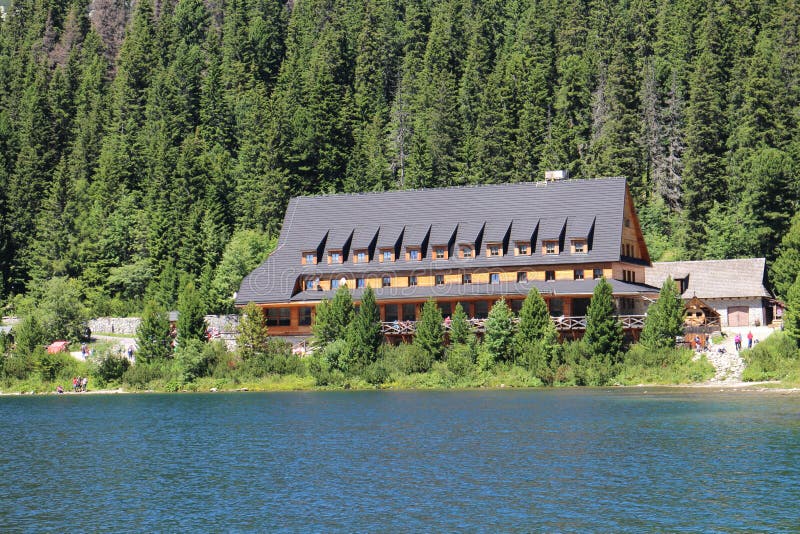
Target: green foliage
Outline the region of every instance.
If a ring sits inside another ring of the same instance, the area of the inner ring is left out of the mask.
[[[514,334],[513,313],[506,303],[504,299],[500,298],[492,307],[485,323],[485,331],[484,347],[491,353],[492,357],[495,361],[507,361],[513,359],[513,344]]]
[[[675,284],[669,276],[663,283],[658,300],[649,307],[640,341],[642,345],[652,350],[664,349],[674,347],[676,337],[681,335],[683,331],[683,304]]]
[[[590,349],[593,359],[602,360],[613,363],[617,362],[622,349],[623,339],[623,329],[621,324],[617,319],[614,306],[611,286],[603,277],[595,288],[591,301],[587,310],[586,320],[587,324],[584,339]]]
[[[178,344],[179,346],[190,340],[196,340],[203,343],[206,339],[206,333],[207,327],[204,317],[205,316],[202,299],[196,289],[193,281],[189,281],[185,285],[179,297],[178,304],[178,317],[177,326]]]
[[[452,344],[448,349],[446,357],[447,369],[457,377],[469,377],[475,370],[476,351],[472,345],[464,343]]]
[[[316,345],[323,348],[328,344],[338,339],[345,339],[348,327],[354,317],[354,309],[351,295],[349,290],[345,285],[337,290],[332,301],[323,300],[317,306],[314,324],[312,328]]]
[[[126,358],[114,353],[108,352],[100,356],[93,370],[93,376],[103,384],[105,384],[121,380],[126,371],[130,368],[130,361]]]
[[[800,346],[800,272],[796,277],[795,281],[788,291],[786,306],[786,312],[784,316],[784,327],[789,338],[798,346]]]
[[[360,306],[352,321],[347,327],[346,336],[349,352],[345,369],[352,372],[369,366],[376,360],[379,347],[383,341],[383,335],[381,331],[380,312],[375,299],[375,294],[371,288],[367,288],[362,295]]]
[[[136,355],[137,361],[142,363],[155,362],[168,358],[172,352],[172,340],[170,336],[170,327],[167,313],[154,302],[148,302],[146,306],[139,326],[136,333],[138,350]]]
[[[196,339],[188,339],[179,344],[174,356],[176,366],[183,384],[192,382],[199,378],[209,375],[217,362],[218,352],[214,350],[213,344],[208,344]]]
[[[419,319],[416,325],[416,331],[413,344],[420,349],[433,361],[440,361],[444,355],[444,333],[443,318],[441,312],[436,303],[433,299],[429,299],[423,306]]]
[[[795,341],[788,333],[780,332],[775,332],[763,341],[757,344],[751,349],[742,351],[742,356],[746,365],[742,378],[745,381],[784,380],[788,379],[795,384],[800,378],[800,351]]]
[[[464,344],[474,342],[474,334],[468,322],[467,316],[460,302],[457,303],[451,319],[449,335],[450,344]]]
[[[243,278],[268,257],[275,248],[277,240],[258,230],[243,229],[235,231],[226,245],[220,261],[215,271],[211,286],[212,311],[216,313],[230,313],[233,307],[233,295],[238,289]]]
[[[385,354],[384,359],[393,361],[395,365],[402,374],[424,373],[430,370],[434,361],[430,353],[426,351],[417,344],[401,344],[395,347],[390,347]]]
[[[238,352],[242,360],[246,361],[254,357],[259,354],[263,354],[267,349],[269,340],[267,322],[263,309],[251,302],[243,308],[240,317],[238,328],[238,333],[236,342]]]
[[[36,349],[41,347],[46,341],[47,335],[36,314],[31,312],[29,315],[24,316],[14,329],[14,336],[16,348],[15,353],[24,356],[33,354]]]
[[[775,290],[776,294],[784,299],[788,298],[789,291],[797,276],[800,271],[800,211],[792,217],[790,228],[784,236],[781,243],[778,256],[772,265],[770,271],[770,278]]]
[[[89,339],[88,329],[85,324],[87,313],[82,301],[82,288],[79,282],[73,279],[57,277],[51,279],[44,283],[37,311],[46,336],[52,340],[63,339],[73,341],[84,341]]]
[[[674,385],[681,384],[696,383],[708,380],[714,376],[715,370],[712,364],[703,356],[696,360],[693,351],[671,347],[652,349],[640,344],[634,344],[626,354],[613,380],[624,385],[655,384]]]

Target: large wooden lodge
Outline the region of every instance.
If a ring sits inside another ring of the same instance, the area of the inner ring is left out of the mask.
[[[516,312],[532,286],[544,296],[554,321],[563,336],[580,336],[585,326],[585,314],[596,283],[604,276],[612,285],[618,312],[625,329],[635,337],[641,328],[646,308],[657,297],[658,289],[645,284],[644,272],[651,263],[627,185],[623,178],[587,179],[302,197],[290,200],[276,251],[244,279],[235,301],[238,307],[253,301],[266,311],[271,335],[302,336],[310,334],[316,306],[322,299],[331,299],[340,286],[346,285],[357,304],[365,287],[374,288],[387,336],[411,336],[423,303],[432,296],[447,317],[459,301],[479,331],[493,303],[503,297]]]

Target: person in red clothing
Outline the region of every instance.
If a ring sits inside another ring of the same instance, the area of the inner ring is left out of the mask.
[[[748,349],[751,349],[753,344],[753,336],[752,331],[749,331],[747,335],[748,343]]]

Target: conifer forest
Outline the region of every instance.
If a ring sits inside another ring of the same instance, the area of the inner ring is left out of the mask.
[[[1,0],[0,41],[0,302],[40,292],[55,278],[68,280],[95,314],[139,312],[146,298],[174,307],[182,280],[193,279],[211,312],[225,311],[238,281],[235,272],[253,268],[274,245],[289,198],[298,195],[541,180],[546,169],[566,169],[572,179],[624,175],[628,180],[653,260],[768,257],[772,287],[784,295],[800,268],[800,218],[795,217],[800,197],[800,3],[793,0]]]

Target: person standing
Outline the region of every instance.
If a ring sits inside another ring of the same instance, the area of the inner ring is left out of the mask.
[[[748,343],[748,349],[751,349],[753,344],[753,336],[752,331],[749,331],[747,335]]]

